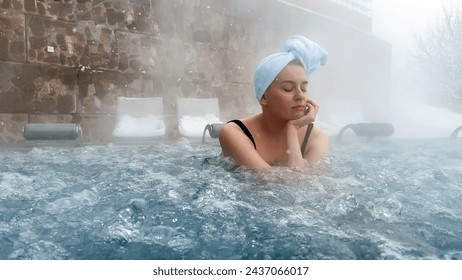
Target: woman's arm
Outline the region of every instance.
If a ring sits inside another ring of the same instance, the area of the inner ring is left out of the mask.
[[[302,154],[300,148],[300,144],[298,136],[298,127],[293,124],[289,121],[286,126],[286,134],[288,162],[289,166],[301,169],[303,169],[305,165],[305,162]]]
[[[265,169],[270,170],[271,166],[261,157],[255,149],[252,142],[242,131],[236,124],[232,123],[228,123],[220,130],[219,139],[223,154],[223,156],[230,157],[237,165],[244,166],[251,169]]]
[[[314,127],[311,132],[308,141],[303,158],[307,160],[310,165],[316,165],[319,161],[327,155],[329,147],[329,141],[328,137],[321,129]],[[302,127],[314,122],[316,118],[319,108],[318,104],[314,100],[307,99],[306,104],[307,108],[306,112],[304,116],[296,120],[290,122],[296,126]]]

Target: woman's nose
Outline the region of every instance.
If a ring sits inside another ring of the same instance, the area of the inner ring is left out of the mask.
[[[304,99],[306,98],[304,97],[306,97],[304,92],[303,92],[301,88],[299,88],[294,91],[296,91],[295,93],[295,97],[297,100]]]

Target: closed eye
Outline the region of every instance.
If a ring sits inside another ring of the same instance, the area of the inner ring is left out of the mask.
[[[296,82],[292,81],[282,81],[281,83],[282,85],[281,90],[287,93],[293,92],[297,87],[298,86]],[[300,87],[300,91],[304,93],[307,93],[308,82],[306,81],[299,85]]]

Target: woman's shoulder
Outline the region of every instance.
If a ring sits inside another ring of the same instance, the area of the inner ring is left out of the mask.
[[[328,135],[320,128],[315,125],[314,125],[311,132],[311,137],[315,139],[324,140],[328,141]]]
[[[224,125],[220,132],[219,138],[223,142],[227,141],[231,141],[235,143],[241,143],[251,141],[254,147],[256,147],[254,139],[251,133],[255,130],[254,125],[255,118],[253,116],[245,118],[233,120]]]
[[[242,132],[242,126],[245,126],[243,119],[233,119],[229,121],[220,129],[220,131],[219,135],[220,139],[225,138],[234,138],[235,136],[239,136]]]
[[[227,122],[223,127],[224,128],[233,130],[234,129],[238,130],[243,128],[244,127],[250,130],[255,126],[256,118],[256,116],[248,116],[248,117],[232,119]]]
[[[327,134],[321,128],[314,126],[309,137],[307,145],[307,150],[311,150],[313,149],[317,150],[319,149],[323,150],[327,150],[329,146],[329,138]]]
[[[329,146],[329,137],[321,128],[314,126],[312,130],[311,134],[308,140],[307,146],[305,150],[305,155],[303,156],[307,159],[309,163],[314,165],[318,163],[320,159],[324,158],[328,154]]]

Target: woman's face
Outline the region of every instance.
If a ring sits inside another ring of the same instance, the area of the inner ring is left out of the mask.
[[[285,120],[290,120],[297,119],[303,116],[305,112],[308,83],[305,71],[302,66],[295,64],[289,64],[281,71],[265,93],[265,97],[267,101],[267,109],[281,118]]]

